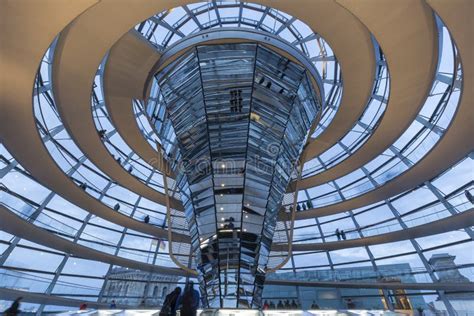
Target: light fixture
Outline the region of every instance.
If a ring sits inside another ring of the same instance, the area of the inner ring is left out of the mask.
[[[225,187],[225,184],[223,183],[222,182],[221,187]]]
[[[222,207],[220,207],[220,210],[223,211],[225,209]]]

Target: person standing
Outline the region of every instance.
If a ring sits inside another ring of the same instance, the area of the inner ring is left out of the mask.
[[[5,312],[4,314],[7,316],[14,316],[19,314],[20,312],[20,302],[22,299],[22,297],[18,297]]]
[[[180,306],[180,316],[197,316],[197,309],[199,306],[200,296],[198,291],[194,289],[194,282],[190,281],[186,287],[183,294],[179,297],[176,306]]]
[[[172,292],[167,295],[165,299],[159,314],[161,316],[172,316],[176,315],[176,311],[178,299],[179,298],[181,293],[181,289],[180,287],[176,287]]]
[[[293,309],[297,309],[298,307],[295,300],[293,299],[291,303],[291,308]]]
[[[344,231],[345,230],[341,230],[341,232],[340,233],[343,240],[346,240],[346,235]]]
[[[335,234],[338,240],[341,240],[341,234],[338,228],[337,228],[335,232]]]

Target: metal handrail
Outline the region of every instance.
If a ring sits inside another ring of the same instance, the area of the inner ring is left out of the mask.
[[[303,167],[302,163],[298,163],[297,170],[297,179],[295,185],[295,191],[293,205],[290,222],[290,230],[288,238],[288,248],[287,257],[279,264],[272,268],[266,268],[265,271],[267,273],[273,273],[282,268],[290,259],[292,255],[293,238],[294,226],[296,214],[296,208],[298,200],[298,185],[301,178]]]
[[[199,275],[197,271],[190,268],[180,262],[179,261],[174,255],[172,248],[173,240],[172,242],[171,215],[171,211],[168,190],[168,186],[167,177],[165,173],[162,174],[163,178],[163,182],[165,191],[165,199],[167,212],[166,213],[167,223],[168,227],[167,231],[168,235],[168,252],[171,259],[179,268],[191,274],[196,276]]]

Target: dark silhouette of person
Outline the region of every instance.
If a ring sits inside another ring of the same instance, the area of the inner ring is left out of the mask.
[[[20,302],[22,299],[22,297],[18,297],[15,301],[13,301],[9,308],[4,312],[4,315],[8,316],[12,316],[20,314],[20,307],[21,303]]]
[[[341,232],[340,233],[343,240],[346,240],[346,235],[344,231],[345,230],[341,230]]]
[[[144,222],[148,224],[150,221],[150,216],[148,215],[147,214],[144,218]]]
[[[313,302],[311,306],[311,309],[320,309],[319,305],[313,300]]]
[[[181,293],[181,289],[180,287],[176,287],[172,292],[167,295],[165,299],[162,307],[159,314],[161,316],[172,316],[176,315],[176,311],[178,299],[179,298]]]
[[[423,316],[423,308],[421,307],[417,307],[418,314],[419,316]]]
[[[99,136],[103,141],[106,137],[106,134],[107,130],[103,129],[98,131]]]
[[[235,225],[234,227],[234,218],[232,217],[230,217],[228,221],[229,221],[228,228],[230,229],[234,229]]]
[[[284,308],[286,309],[290,309],[291,307],[289,300],[285,300]]]
[[[263,305],[263,310],[268,310],[269,308],[269,304],[267,300],[266,299]]]
[[[197,316],[197,308],[199,307],[200,295],[198,291],[194,289],[194,282],[190,281],[186,287],[183,294],[178,298],[177,306],[180,306],[180,316]]]
[[[284,309],[284,306],[282,300],[279,300],[277,304],[277,308],[280,309]]]
[[[275,309],[275,305],[273,301],[270,301],[269,305],[269,309]]]
[[[291,303],[291,308],[293,309],[297,309],[298,308],[297,304],[294,299],[293,299]]]
[[[86,303],[82,303],[79,308],[79,310],[86,310],[87,308],[87,304]]]
[[[341,240],[341,234],[339,230],[340,229],[336,229],[335,234],[338,240]]]
[[[472,194],[471,194],[469,190],[465,190],[465,195],[469,202],[473,203],[474,205],[474,198]]]
[[[115,309],[117,307],[116,304],[115,300],[112,300],[111,305],[110,303],[110,308],[113,309]]]

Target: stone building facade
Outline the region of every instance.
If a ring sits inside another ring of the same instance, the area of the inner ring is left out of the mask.
[[[102,297],[101,302],[111,303],[114,299],[117,305],[125,305],[139,307],[160,307],[165,299],[166,295],[176,287],[178,282],[181,277],[173,275],[166,275],[124,268],[115,268],[109,273]]]

